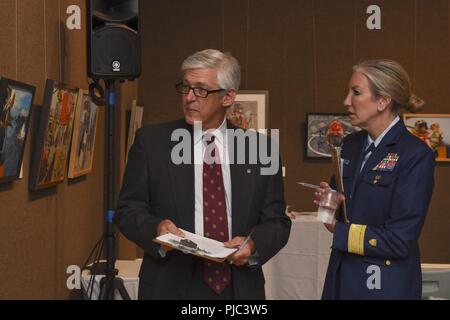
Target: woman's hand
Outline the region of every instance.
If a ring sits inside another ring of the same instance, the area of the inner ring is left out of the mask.
[[[316,188],[314,204],[319,205],[325,191],[329,189],[331,189],[330,188],[329,184],[325,182],[321,182],[319,187],[321,188],[317,189]],[[336,223],[336,219],[334,219],[332,223],[328,224],[324,223],[324,225],[327,229],[329,231],[333,234]],[[339,193],[338,196],[338,202],[337,207],[338,209],[345,199],[344,195]]]
[[[320,188],[316,190],[314,195],[315,195],[314,203],[318,206],[322,198],[323,194],[326,191],[324,190],[330,189],[329,184],[325,182],[320,182]]]

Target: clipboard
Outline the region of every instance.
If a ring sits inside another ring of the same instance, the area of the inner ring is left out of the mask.
[[[158,237],[152,240],[154,242],[166,247],[169,247],[181,251],[186,254],[190,254],[209,260],[220,263],[225,262],[227,258],[238,250],[237,248],[225,248],[222,242],[208,238],[180,229],[185,235],[185,239],[172,234],[166,234]]]
[[[344,188],[341,169],[342,168],[341,163],[342,161],[340,155],[340,149],[341,148],[337,147],[330,146],[332,159],[333,167],[333,172],[335,177],[337,190],[339,193],[344,194]],[[345,223],[349,223],[349,222],[346,209],[346,205],[345,198],[342,204],[341,204],[344,216],[344,221]]]

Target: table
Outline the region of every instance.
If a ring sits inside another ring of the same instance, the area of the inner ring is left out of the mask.
[[[331,250],[332,234],[327,231],[321,222],[313,215],[299,214],[292,221],[292,227],[289,240],[286,246],[275,256],[264,265],[263,269],[266,280],[266,293],[267,299],[275,300],[288,299],[307,299],[311,300],[320,299],[329,258]],[[116,260],[116,267],[119,271],[119,275],[124,281],[124,285],[132,300],[136,300],[138,296],[139,274],[142,259],[134,260]],[[422,271],[450,269],[450,264],[430,264],[422,263]],[[94,300],[98,299],[99,285],[102,275],[97,275],[92,296]],[[86,288],[91,277],[86,269],[82,274],[82,284]],[[116,291],[114,299],[121,300],[120,296]],[[424,281],[424,292],[428,291],[426,281]]]
[[[450,299],[450,264],[432,264],[424,263],[421,265],[422,269],[422,299],[430,299],[434,300],[439,299]]]
[[[266,281],[265,289],[267,299],[281,300],[282,299],[306,299],[313,300],[320,299],[322,292],[325,276],[331,251],[332,235],[324,226],[323,223],[317,220],[316,213],[310,213],[302,212],[295,215],[295,219],[292,220],[292,227],[289,239],[287,245],[275,256],[263,266],[263,270]]]
[[[138,296],[139,280],[139,271],[142,263],[142,259],[137,259],[135,260],[116,260],[115,268],[119,270],[118,276],[123,279],[125,288],[130,296],[131,300],[137,300]],[[92,293],[92,300],[97,300],[99,295],[100,281],[105,275],[96,275]],[[81,280],[83,287],[87,289],[88,284],[90,279],[90,275],[88,270],[83,270]],[[120,300],[122,299],[120,295],[116,289],[115,296],[115,300]]]

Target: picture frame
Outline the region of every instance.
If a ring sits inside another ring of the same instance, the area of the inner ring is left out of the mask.
[[[411,133],[419,138],[427,144],[435,153],[437,162],[450,162],[450,114],[431,114],[409,113],[405,113],[403,116],[403,120],[406,127]]]
[[[0,183],[6,183],[20,179],[23,160],[24,151],[29,132],[29,127],[36,87],[10,79],[1,77],[0,80]]]
[[[68,177],[69,179],[73,179],[91,172],[92,170],[96,136],[99,108],[92,100],[87,90],[80,89],[78,93],[78,101],[74,117],[73,133],[70,153]]]
[[[236,96],[235,102],[227,111],[227,119],[234,125],[241,128],[249,130],[261,131],[264,132],[268,127],[268,111],[269,91],[265,90],[240,90]]]
[[[128,129],[128,135],[126,153],[126,159],[128,159],[128,155],[132,145],[133,145],[135,137],[136,131],[141,127],[142,123],[144,107],[142,106],[138,106],[136,100],[133,100],[132,105],[131,112]]]
[[[330,143],[334,143],[333,139],[340,141],[346,136],[361,129],[352,125],[347,113],[307,113],[306,118],[305,155],[307,159],[331,159],[331,154]]]
[[[67,86],[57,81],[51,80],[47,80],[44,95],[44,102],[42,107],[39,121],[39,125],[36,136],[30,170],[29,190],[38,190],[50,187],[64,181],[66,173],[73,128],[74,117],[78,99],[79,89]]]

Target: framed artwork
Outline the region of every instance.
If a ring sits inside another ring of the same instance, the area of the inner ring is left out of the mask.
[[[260,91],[240,90],[236,97],[234,105],[227,110],[227,118],[231,123],[240,128],[259,131],[268,129],[268,125],[267,121],[268,117],[268,91]]]
[[[69,164],[68,178],[75,178],[87,174],[92,171],[93,159],[95,144],[96,132],[98,116],[98,107],[92,100],[87,90],[80,89],[78,96],[78,103],[75,111],[71,149]]]
[[[306,134],[305,149],[306,158],[316,159],[321,158],[331,158],[330,144],[333,144],[333,140],[340,141],[347,135],[360,130],[360,128],[352,126],[348,115],[344,113],[308,113],[306,121]]]
[[[136,100],[133,100],[133,102],[131,110],[131,114],[129,124],[128,136],[127,143],[126,158],[128,158],[128,154],[131,147],[133,145],[136,132],[141,126],[142,122],[144,107],[140,106],[137,106],[137,104]]]
[[[26,140],[28,135],[31,111],[35,92],[35,87],[19,82],[5,78],[0,78],[0,183],[4,183],[19,179],[21,171],[24,151]]]
[[[53,186],[60,182],[64,181],[67,167],[70,146],[71,142],[74,117],[78,99],[78,89],[68,87],[56,81],[51,80],[47,80],[44,95],[44,103],[41,110],[41,114],[34,147],[30,171],[29,186],[30,190],[37,190]]]
[[[436,161],[443,161],[450,162],[450,114],[418,114],[404,113],[403,118],[404,122],[408,130],[413,134],[425,142],[436,154]]]

